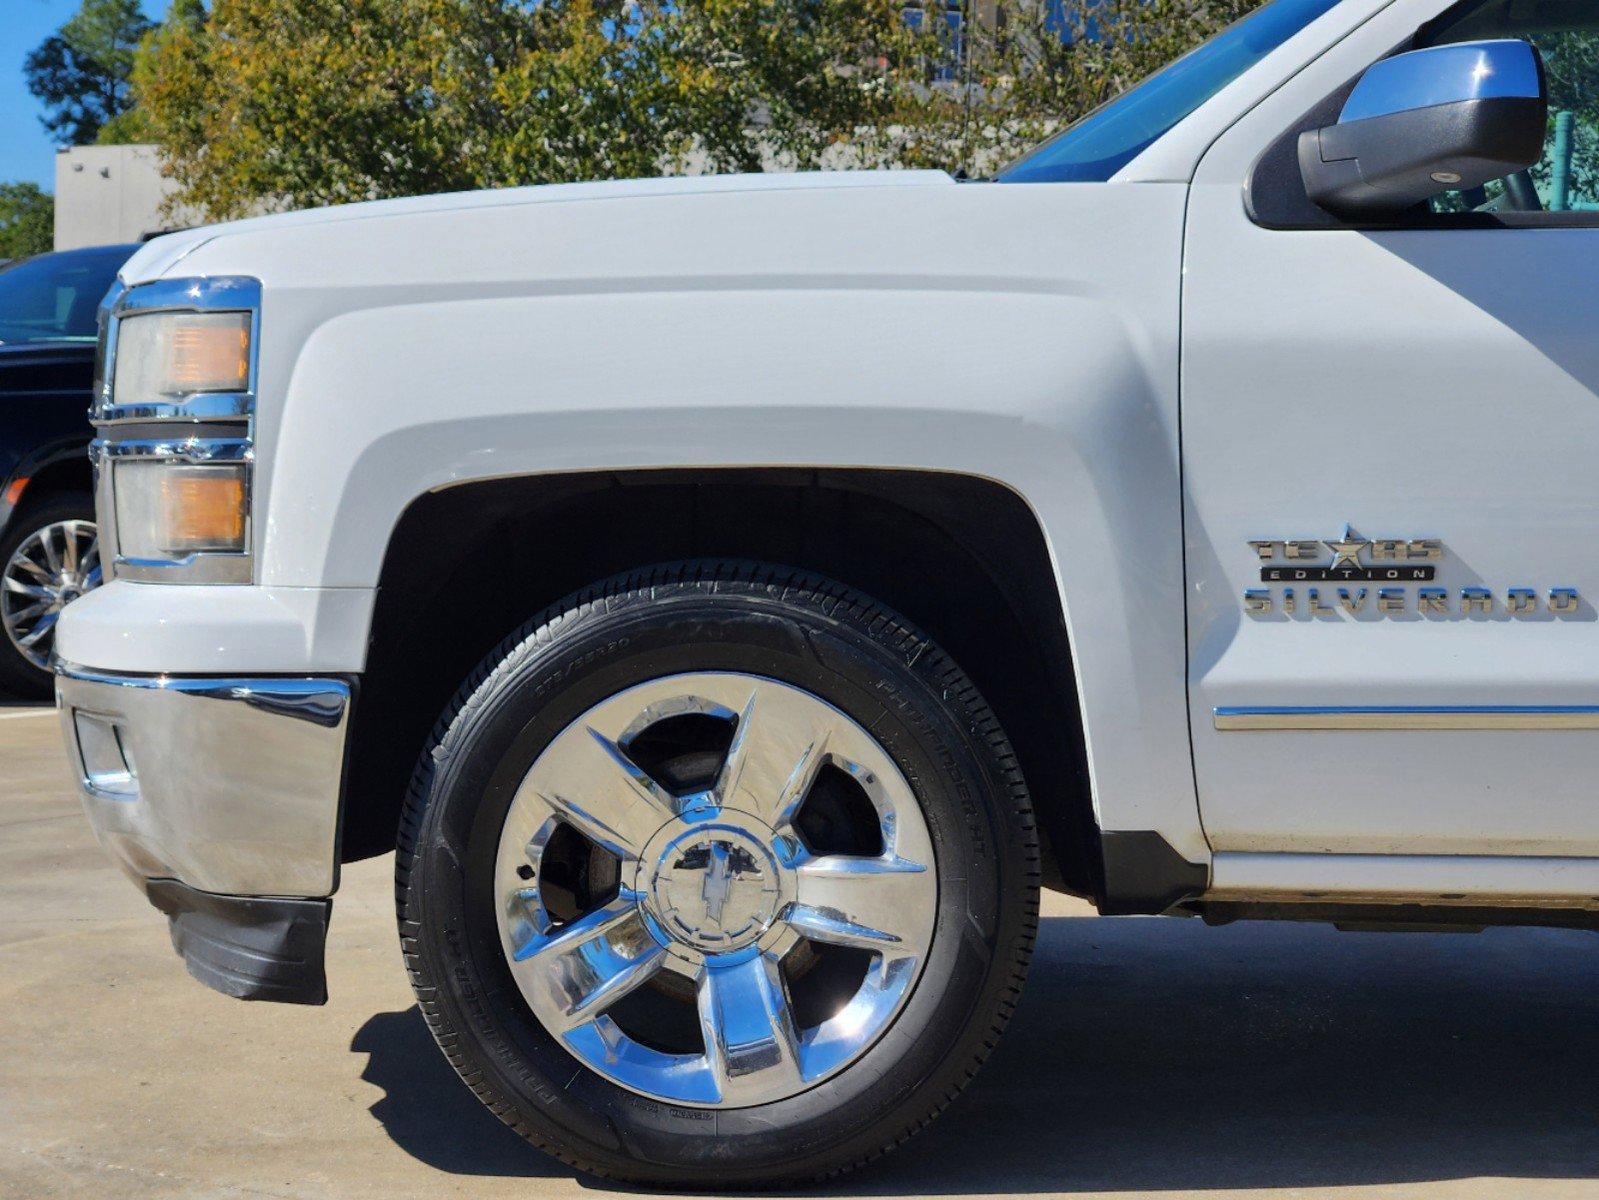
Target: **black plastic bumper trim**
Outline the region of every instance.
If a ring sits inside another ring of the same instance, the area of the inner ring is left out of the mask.
[[[1188,862],[1158,831],[1148,830],[1103,831],[1100,841],[1103,865],[1105,894],[1098,908],[1106,915],[1161,914],[1180,903],[1199,896],[1209,884],[1209,869],[1207,865]]]
[[[175,880],[148,880],[144,888],[151,903],[168,916],[173,944],[191,975],[214,990],[239,999],[318,1005],[327,1003],[324,955],[331,899],[270,899],[221,895],[197,890]]]

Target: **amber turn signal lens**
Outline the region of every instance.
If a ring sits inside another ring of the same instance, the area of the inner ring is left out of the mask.
[[[238,551],[243,547],[245,511],[244,473],[241,468],[180,468],[169,472],[161,482],[165,517],[164,548],[173,553],[204,550]]]
[[[244,391],[248,387],[250,334],[248,313],[181,318],[172,326],[168,378],[168,386],[174,392]]]
[[[115,329],[114,374],[111,397],[119,407],[169,404],[173,398],[212,392],[247,392],[250,386],[252,313],[246,312],[159,312],[119,318]]]

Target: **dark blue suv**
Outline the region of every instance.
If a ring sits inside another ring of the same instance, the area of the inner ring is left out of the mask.
[[[136,245],[112,245],[45,254],[0,268],[0,629],[0,692],[29,697],[49,695],[54,622],[64,604],[101,581],[94,517],[91,472],[86,450],[92,432],[87,417],[93,382],[98,306]]]

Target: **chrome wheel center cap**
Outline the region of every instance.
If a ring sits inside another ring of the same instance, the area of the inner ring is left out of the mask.
[[[740,949],[759,940],[773,924],[783,898],[785,873],[771,847],[772,836],[768,831],[765,837],[741,824],[720,820],[713,823],[685,825],[675,821],[659,833],[641,861],[638,891],[647,910],[670,939],[707,955]]]

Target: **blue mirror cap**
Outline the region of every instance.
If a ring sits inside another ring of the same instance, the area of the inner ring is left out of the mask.
[[[1409,52],[1375,63],[1362,77],[1347,100],[1339,119],[1340,124],[1457,102],[1505,98],[1541,99],[1545,93],[1542,72],[1536,50],[1527,42],[1516,40],[1494,40],[1445,45]]]

